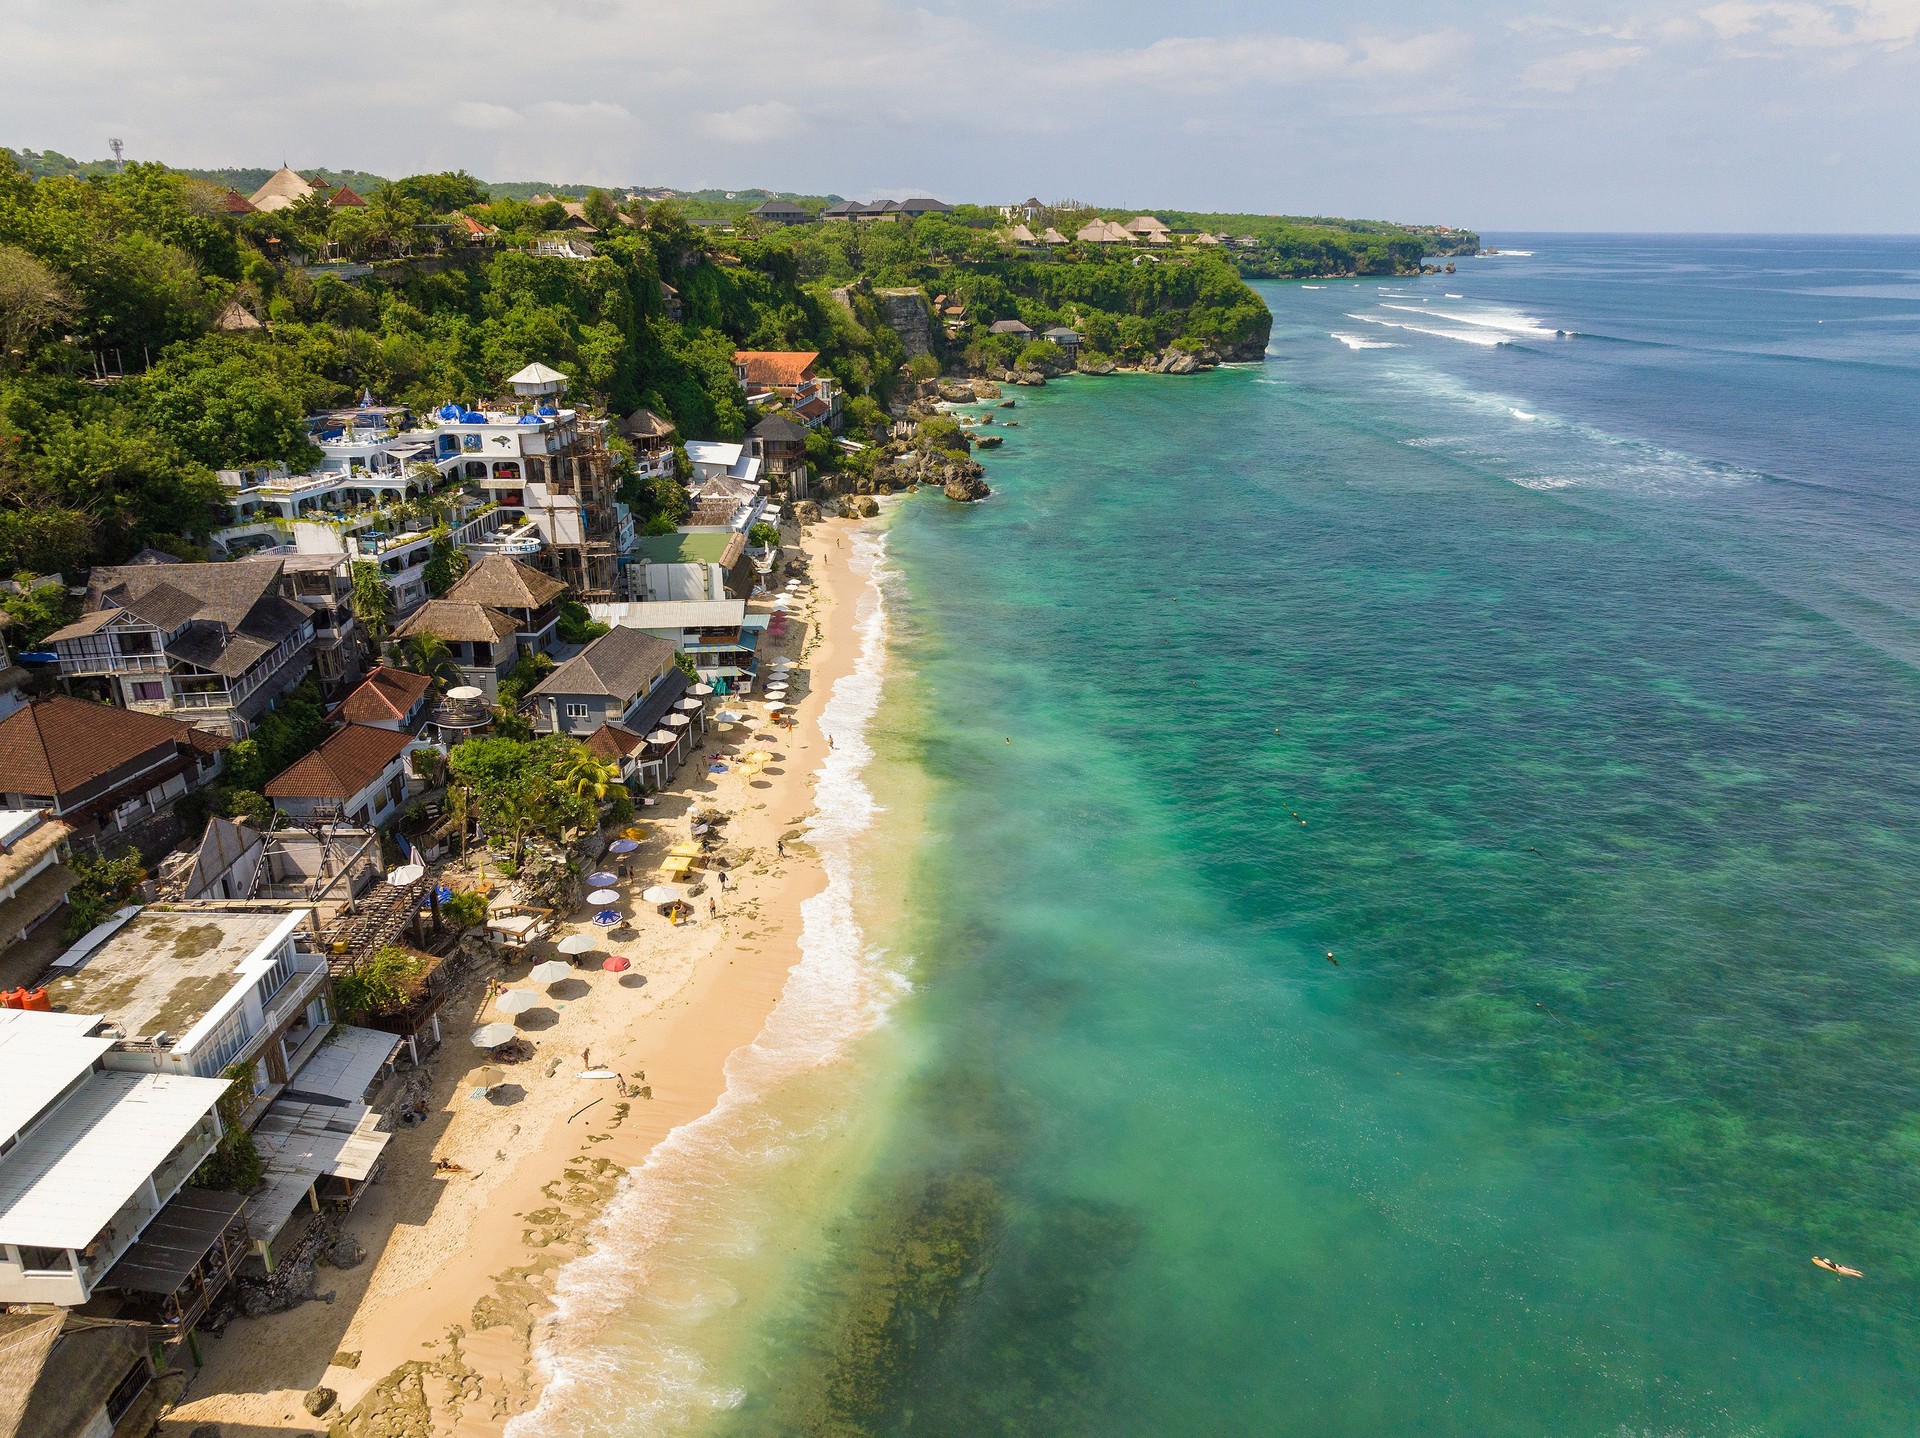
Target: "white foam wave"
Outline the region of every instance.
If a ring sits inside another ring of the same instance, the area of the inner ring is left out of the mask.
[[[1382,304],[1381,308],[1427,315],[1450,323],[1497,330],[1520,337],[1550,339],[1562,337],[1563,332],[1543,324],[1535,318],[1518,311],[1498,309],[1464,312],[1402,305]]]
[[[603,1431],[615,1395],[631,1420],[621,1431],[656,1432],[737,1403],[742,1396],[715,1383],[702,1357],[655,1324],[638,1344],[633,1333],[605,1333],[644,1290],[650,1303],[683,1320],[735,1302],[733,1289],[695,1265],[662,1261],[663,1240],[700,1211],[718,1212],[738,1185],[745,1164],[776,1162],[810,1136],[794,1123],[779,1120],[762,1101],[779,1085],[844,1058],[855,1041],[879,1026],[909,987],[905,974],[869,946],[855,911],[855,842],[882,812],[862,776],[873,755],[865,735],[882,697],[886,669],[885,536],[855,534],[854,567],[868,579],[856,611],[857,660],[853,669],[835,683],[819,722],[835,743],[815,775],[815,812],[804,836],[819,856],[827,881],[824,891],[803,902],[799,956],[760,1035],[727,1059],[725,1089],[712,1111],[671,1131],[626,1178],[591,1231],[589,1251],[561,1269],[552,1313],[533,1354],[545,1386],[536,1407],[507,1424],[507,1438],[549,1438]]]
[[[1373,316],[1349,313],[1346,317],[1363,323],[1453,340],[1483,347],[1492,347],[1513,342],[1514,336],[1483,330],[1460,330],[1417,325]]]
[[[1366,350],[1400,348],[1396,343],[1390,341],[1369,339],[1365,337],[1341,332],[1331,332],[1330,337],[1352,350]]]
[[[1516,419],[1529,422],[1538,420],[1538,415],[1510,406],[1508,411],[1511,416]]]
[[[1461,294],[1448,292],[1443,297],[1450,299],[1463,299],[1465,295]]]
[[[1321,290],[1327,287],[1321,285],[1317,285],[1303,284],[1300,288],[1310,290]]]

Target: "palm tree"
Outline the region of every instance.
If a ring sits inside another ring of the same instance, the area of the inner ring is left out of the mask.
[[[444,687],[454,687],[464,682],[465,677],[456,657],[444,640],[434,634],[416,633],[394,645],[394,656],[400,667],[428,677]]]
[[[605,801],[610,790],[621,785],[621,773],[618,765],[601,761],[582,747],[565,759],[556,777],[557,785],[574,798],[593,802],[596,806]]]

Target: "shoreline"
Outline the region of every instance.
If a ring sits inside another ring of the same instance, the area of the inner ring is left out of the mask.
[[[819,720],[868,647],[855,629],[869,581],[853,567],[854,537],[877,530],[857,521],[821,521],[801,538],[813,585],[810,612],[775,652],[800,660],[799,726],[776,739],[777,762],[751,789],[738,769],[712,780],[697,758],[642,819],[660,840],[690,806],[714,802],[731,811],[726,847],[738,855],[720,917],[671,928],[652,914],[640,915],[633,974],[569,981],[584,994],[554,1003],[550,1022],[529,1030],[536,1056],[508,1076],[524,1091],[507,1105],[473,1097],[469,1074],[487,1059],[464,1043],[466,1018],[482,1019],[489,965],[469,977],[443,1017],[447,1040],[429,1063],[428,1123],[394,1134],[384,1175],[341,1227],[368,1255],[351,1269],[319,1268],[314,1298],[279,1314],[235,1319],[209,1349],[183,1400],[161,1423],[162,1438],[184,1438],[202,1423],[358,1438],[424,1438],[425,1433],[497,1434],[536,1406],[555,1363],[551,1348],[562,1268],[595,1252],[594,1227],[668,1138],[720,1109],[728,1098],[734,1058],[755,1046],[804,958],[805,911],[836,883],[828,862],[799,836],[821,826],[817,795],[828,769],[855,761],[832,750]],[[652,1095],[627,1101],[573,1076],[587,1052]],[[337,1398],[315,1417],[302,1401],[321,1386]],[[738,749],[748,725],[716,739]],[[459,1171],[436,1172],[435,1160],[451,1160]]]

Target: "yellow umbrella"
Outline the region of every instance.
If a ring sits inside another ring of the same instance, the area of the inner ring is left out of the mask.
[[[755,765],[765,764],[771,761],[773,757],[770,752],[763,750],[754,750],[742,756],[742,762]]]
[[[644,840],[648,837],[648,830],[643,826],[636,825],[623,830],[623,837],[637,841]]]
[[[674,855],[663,860],[658,869],[659,873],[673,877],[683,874],[692,867],[692,859],[686,856]]]
[[[691,841],[682,841],[671,846],[667,851],[667,855],[694,858],[698,857],[704,852],[698,843]]]

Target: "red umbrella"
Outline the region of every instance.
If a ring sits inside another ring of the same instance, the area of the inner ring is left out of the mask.
[[[605,959],[602,966],[604,971],[615,972],[625,971],[631,967],[630,960],[626,957],[618,955],[613,955]]]

